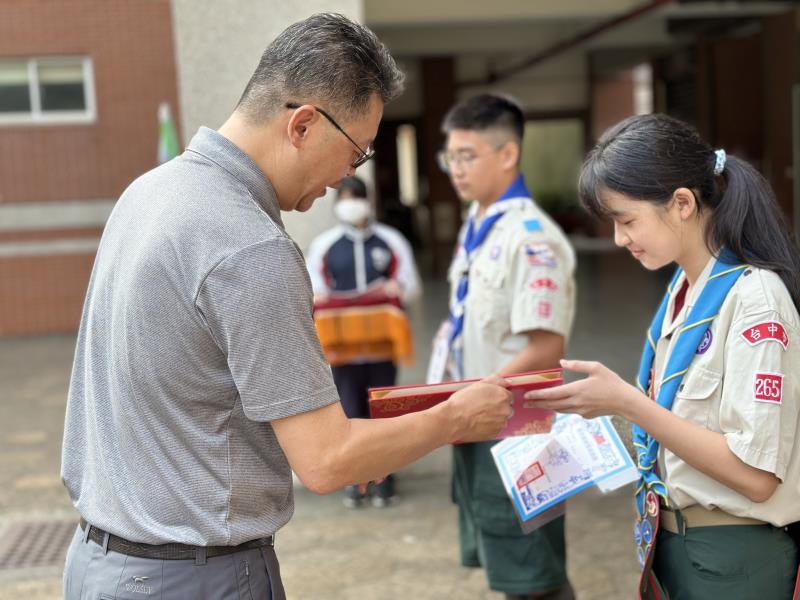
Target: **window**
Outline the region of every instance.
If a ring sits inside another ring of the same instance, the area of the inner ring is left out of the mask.
[[[0,124],[71,123],[82,123],[93,122],[95,118],[95,109],[92,65],[89,57],[41,57],[24,59],[0,59]]]

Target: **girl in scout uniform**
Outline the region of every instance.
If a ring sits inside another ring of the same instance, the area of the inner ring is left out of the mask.
[[[800,442],[796,441],[800,403],[800,258],[767,182],[748,164],[707,145],[692,127],[662,114],[632,117],[607,131],[585,160],[579,183],[582,200],[591,213],[613,217],[616,241],[651,271],[676,261],[678,269],[648,331],[635,388],[598,362],[563,361],[564,368],[587,374],[588,378],[556,388],[528,393],[527,398],[542,401],[542,406],[590,417],[615,413],[631,421],[641,477],[635,498],[639,519],[634,530],[643,570],[639,598],[780,600],[797,597],[798,552],[789,525],[800,520]]]

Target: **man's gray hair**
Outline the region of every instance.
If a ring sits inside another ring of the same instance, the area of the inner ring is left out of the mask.
[[[236,108],[244,113],[250,122],[262,123],[290,102],[301,103],[322,102],[323,108],[346,120],[365,113],[372,95],[377,95],[385,103],[402,93],[404,76],[384,45],[372,31],[340,14],[320,13],[298,22],[285,29],[266,49]]]

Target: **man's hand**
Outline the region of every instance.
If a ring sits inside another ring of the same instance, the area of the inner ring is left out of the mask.
[[[447,401],[440,405],[454,425],[454,429],[451,441],[474,442],[494,439],[505,426],[512,413],[511,405],[513,398],[511,393],[507,388],[509,383],[497,376],[492,376],[469,386],[453,394]]]

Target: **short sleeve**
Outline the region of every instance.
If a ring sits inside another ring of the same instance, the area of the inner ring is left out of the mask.
[[[199,291],[196,304],[217,343],[226,356],[228,365],[247,417],[256,421],[270,421],[317,409],[338,401],[338,396],[329,367],[323,355],[313,322],[311,285],[303,260],[296,246],[289,239],[279,238],[254,244],[225,259],[209,273]]]
[[[554,332],[567,337],[570,331],[572,315],[572,263],[566,248],[556,241],[547,239],[542,236],[526,236],[511,257],[510,282],[513,292],[511,300],[511,329],[514,334],[540,329]]]
[[[776,312],[767,312],[754,316],[744,317],[735,322],[729,333],[725,349],[725,366],[720,414],[720,425],[730,449],[746,464],[773,473],[782,480],[785,476],[795,439],[798,420],[798,391],[797,372],[799,339],[796,332],[789,328]]]

